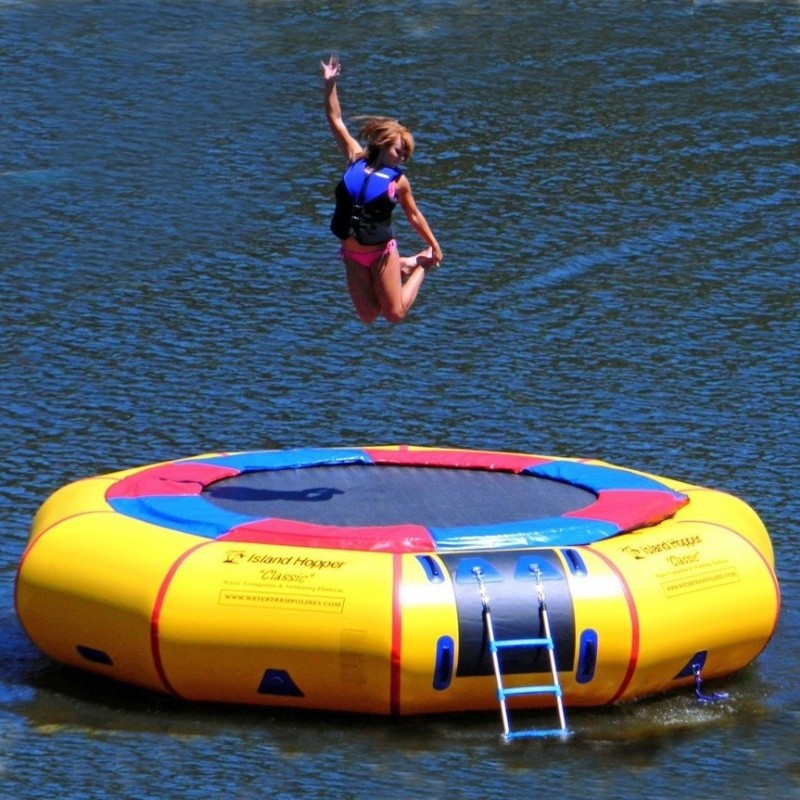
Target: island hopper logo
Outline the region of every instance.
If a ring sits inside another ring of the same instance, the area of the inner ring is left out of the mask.
[[[349,562],[345,560],[319,559],[306,555],[297,555],[275,556],[267,554],[250,553],[241,549],[230,549],[226,553],[222,563],[235,565],[244,564],[251,564],[265,566],[286,566],[299,567],[314,570],[339,570]]]
[[[657,543],[639,546],[633,545],[627,545],[621,548],[621,551],[637,560],[641,560],[653,555],[663,554],[678,549],[695,547],[701,543],[702,539],[700,535],[685,536],[687,537],[665,539]]]
[[[247,554],[244,550],[228,550],[222,563],[229,564],[238,564],[243,563],[246,558]]]

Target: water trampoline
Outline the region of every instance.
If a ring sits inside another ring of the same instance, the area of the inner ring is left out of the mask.
[[[515,708],[552,707],[552,677],[566,706],[600,706],[691,685],[742,670],[764,649],[775,629],[781,603],[770,540],[757,514],[743,501],[724,493],[591,460],[483,451],[386,446],[209,454],[87,478],[59,489],[38,510],[18,572],[15,605],[26,632],[42,651],[59,662],[190,701],[226,702],[395,715],[498,709],[495,642],[548,641],[550,646],[510,648],[499,659],[508,703]],[[487,633],[487,599],[494,631]]]

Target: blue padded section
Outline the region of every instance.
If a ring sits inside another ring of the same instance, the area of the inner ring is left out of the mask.
[[[235,526],[253,521],[254,517],[234,513],[217,507],[198,496],[152,496],[143,498],[116,498],[109,501],[110,505],[119,513],[156,525],[207,538],[215,538],[225,533]]]
[[[534,546],[566,547],[584,544],[613,536],[619,532],[619,527],[611,523],[597,520],[561,517],[549,518],[480,527],[470,526],[458,528],[432,528],[430,532],[436,543],[438,550],[443,552],[462,549],[508,549]]]
[[[241,472],[298,468],[321,465],[352,464],[370,464],[374,462],[364,450],[353,448],[330,449],[320,448],[306,448],[283,451],[264,451],[234,454],[197,459],[188,459],[180,463],[200,463],[231,468]]]
[[[660,491],[677,496],[681,496],[656,480],[624,470],[597,465],[557,460],[527,468],[524,472],[583,487],[597,493],[604,490],[639,490]]]

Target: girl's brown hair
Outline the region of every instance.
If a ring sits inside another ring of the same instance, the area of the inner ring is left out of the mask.
[[[414,140],[410,131],[396,120],[388,117],[370,116],[355,118],[363,121],[359,133],[359,138],[366,142],[365,153],[368,161],[373,161],[378,155],[381,149],[392,144],[399,135],[406,153],[405,160],[409,159],[414,149]]]

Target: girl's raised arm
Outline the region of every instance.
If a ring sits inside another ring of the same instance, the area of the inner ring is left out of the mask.
[[[322,71],[325,84],[325,107],[327,120],[339,148],[342,153],[349,161],[353,161],[362,151],[360,144],[349,132],[343,120],[337,92],[336,82],[341,72],[341,66],[337,57],[332,55],[328,62],[321,62]]]

